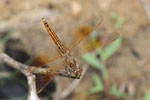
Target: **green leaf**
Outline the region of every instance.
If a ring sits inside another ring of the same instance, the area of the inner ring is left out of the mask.
[[[122,17],[118,17],[120,18],[116,21],[115,26],[116,29],[120,29],[125,22],[125,19]]]
[[[101,57],[102,60],[104,61],[108,59],[109,57],[113,55],[120,46],[122,41],[122,39],[120,36],[117,40],[107,46],[104,50],[100,49],[97,49],[97,51]]]
[[[150,89],[149,89],[144,97],[144,100],[150,100]]]
[[[98,75],[97,74],[93,74],[92,77],[95,84],[95,86],[89,89],[88,92],[90,94],[92,94],[103,91],[104,90],[104,86],[102,81]]]
[[[10,35],[11,31],[9,31],[7,35],[0,41],[0,47],[1,47],[10,39]]]
[[[101,71],[102,73],[103,79],[109,78],[108,77],[107,71],[103,63],[102,62],[101,63],[99,59],[89,53],[80,57],[82,58],[82,59],[90,65],[95,68]]]
[[[120,16],[116,13],[115,12],[111,14],[112,19],[115,21],[114,25],[116,29],[120,29],[122,27],[125,22],[126,21],[124,17]]]
[[[124,98],[128,96],[129,95],[125,93],[121,93],[117,88],[117,84],[113,84],[111,87],[110,91],[111,93],[112,94],[117,97],[122,98]]]
[[[118,14],[114,12],[111,14],[112,19],[116,20],[118,18]]]

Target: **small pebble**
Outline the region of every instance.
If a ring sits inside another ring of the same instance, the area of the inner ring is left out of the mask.
[[[76,2],[72,2],[71,7],[73,16],[74,15],[79,15],[81,13],[82,9],[82,8],[80,4]]]
[[[137,66],[142,67],[144,66],[144,62],[145,61],[141,60],[137,62]]]

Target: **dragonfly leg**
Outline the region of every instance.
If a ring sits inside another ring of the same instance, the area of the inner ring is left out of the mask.
[[[61,71],[58,75],[70,78],[76,79],[80,79],[81,74],[82,72],[82,68],[78,67],[79,68],[70,68],[66,67],[63,71]]]

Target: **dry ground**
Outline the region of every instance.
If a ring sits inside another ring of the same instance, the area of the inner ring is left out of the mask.
[[[19,38],[23,42],[24,48],[29,54],[33,55],[38,53],[37,47],[41,46],[42,49],[47,48],[48,44],[47,42],[49,38],[46,34],[41,22],[41,17],[46,17],[51,25],[57,29],[62,29],[60,36],[66,37],[65,31],[74,24],[83,19],[87,19],[87,18],[96,14],[99,14],[103,16],[103,27],[105,27],[107,31],[117,31],[121,34],[123,38],[123,42],[121,46],[117,52],[108,60],[107,65],[108,70],[110,77],[111,83],[116,82],[119,84],[129,88],[131,93],[131,97],[136,98],[142,97],[147,91],[149,87],[150,81],[149,74],[150,68],[150,64],[149,60],[150,56],[150,47],[149,49],[150,43],[149,41],[150,37],[150,30],[144,9],[140,0],[31,0],[0,0],[0,14],[1,12],[0,21],[0,31],[1,33],[10,28],[14,28],[14,30],[10,37],[15,38]],[[87,89],[93,85],[93,83],[90,75],[91,75],[93,70],[90,68],[78,87],[75,90],[73,96],[71,96],[72,100],[87,100],[88,97],[91,100],[98,100],[98,94],[93,96],[88,96],[84,93]],[[122,27],[117,30],[115,30],[114,26],[114,21],[111,16],[112,12],[116,12],[120,16],[124,17],[126,21]],[[56,77],[57,85],[64,88],[73,80],[60,77]],[[132,52],[136,50],[140,57],[138,57]],[[73,21],[69,20],[70,17],[74,17],[77,19]],[[66,13],[67,11],[68,15]]]

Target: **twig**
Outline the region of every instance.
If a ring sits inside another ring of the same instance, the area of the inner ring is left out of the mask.
[[[141,1],[143,4],[147,17],[149,23],[150,25],[150,3],[149,5],[147,0],[141,0]]]
[[[36,88],[35,79],[35,75],[31,75],[27,77],[28,83],[29,92],[28,93],[28,100],[40,100],[37,95]]]
[[[56,93],[55,97],[54,95],[54,100],[57,100],[64,99],[72,93],[75,88],[79,85],[86,72],[88,68],[88,67],[86,64],[83,68],[83,72],[81,78],[79,79],[74,80],[70,85],[71,86],[67,86],[69,87],[67,88],[63,91],[59,92],[59,96],[57,95],[58,93]],[[60,93],[61,93],[61,94],[60,95]]]
[[[36,90],[35,79],[35,75],[31,74],[33,73],[28,73],[28,70],[30,67],[26,65],[20,63],[16,61],[11,58],[6,54],[5,53],[1,53],[0,56],[0,61],[7,63],[7,64],[16,69],[22,72],[27,78],[29,90],[27,91],[29,91],[28,94],[28,99],[26,100],[40,100],[37,95]]]

